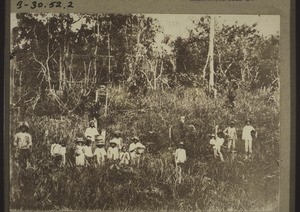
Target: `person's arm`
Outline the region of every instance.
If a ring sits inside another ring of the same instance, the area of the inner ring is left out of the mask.
[[[28,143],[28,147],[31,148],[32,146],[32,137],[29,133],[28,135],[29,139]]]
[[[177,166],[178,152],[179,151],[175,150],[175,158],[174,156],[176,166]]]
[[[98,158],[98,156],[96,156],[97,163],[100,164],[101,162],[100,163],[101,153]]]
[[[219,127],[217,124],[215,127],[215,135],[217,135]]]
[[[123,140],[124,139],[120,138],[120,150],[123,146]]]
[[[55,144],[52,144],[50,150],[51,156],[53,156],[53,149]]]
[[[105,162],[107,158],[107,152],[105,150],[103,153],[103,161]]]
[[[245,126],[242,131],[242,139],[244,140],[246,136],[245,135]]]
[[[234,130],[235,128],[234,133],[234,139],[237,140],[237,131],[235,127]]]
[[[62,147],[62,151],[63,149],[62,153],[63,161],[62,159],[62,164],[65,165],[66,163],[66,147]]]
[[[16,147],[18,144],[18,135],[17,133],[14,137],[14,140],[13,145]]]
[[[93,156],[96,156],[98,151],[96,150],[98,150],[97,147],[94,151]]]
[[[95,127],[95,133],[94,137],[97,135],[99,135],[98,129]]]
[[[224,129],[226,130],[223,130],[223,133],[228,136],[228,128],[228,127]]]
[[[252,128],[255,132],[255,136],[257,139],[257,132],[253,126],[252,127]]]
[[[135,148],[134,149],[133,145],[130,145],[129,148],[129,152],[133,152]]]
[[[87,128],[85,131],[84,136],[87,137],[89,133],[89,129]]]
[[[107,153],[107,158],[111,158],[111,152],[110,148],[108,148]]]

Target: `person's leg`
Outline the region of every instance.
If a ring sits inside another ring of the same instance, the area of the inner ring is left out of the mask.
[[[235,149],[235,141],[236,143],[235,139],[232,139],[232,147],[234,151]]]
[[[218,155],[217,150],[214,146],[213,150],[214,152],[214,156],[216,159]]]
[[[245,139],[245,159],[248,159],[249,143],[249,140],[247,139]]]
[[[228,146],[228,151],[230,151],[232,143],[232,139],[228,139],[228,144],[227,148]]]
[[[251,157],[252,154],[252,139],[249,139],[249,151]]]
[[[27,160],[26,151],[24,149],[20,149],[19,152],[18,158],[19,168],[21,169],[25,169],[27,165]]]
[[[141,156],[139,155],[137,156],[136,157],[136,164],[139,168],[141,160]]]
[[[62,161],[61,163],[64,167],[66,163],[66,155],[64,155],[66,154],[62,155]]]
[[[219,148],[218,149],[218,153],[220,157],[221,161],[224,161],[223,155],[221,151],[221,147]]]

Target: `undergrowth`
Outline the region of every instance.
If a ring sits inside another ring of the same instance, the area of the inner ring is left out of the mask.
[[[30,132],[33,137],[32,162],[34,168],[26,170],[26,179],[24,189],[20,190],[17,182],[17,169],[12,156],[11,177],[11,209],[17,209],[48,210],[52,209],[69,210],[99,209],[108,210],[183,210],[240,211],[244,210],[263,211],[278,209],[279,167],[279,106],[277,94],[270,98],[269,92],[259,90],[254,93],[238,90],[235,108],[226,107],[226,96],[219,96],[215,99],[209,98],[205,93],[198,89],[188,89],[183,93],[175,91],[169,92],[153,92],[143,96],[129,96],[124,90],[111,90],[110,96],[108,117],[99,117],[99,129],[106,128],[109,139],[113,131],[118,128],[122,131],[125,143],[129,144],[129,138],[134,134],[139,135],[144,143],[149,147],[144,159],[142,166],[138,168],[126,167],[119,170],[111,170],[109,164],[99,168],[83,167],[76,167],[72,165],[73,156],[71,150],[74,146],[74,139],[78,133],[83,133],[87,125],[87,115],[83,116],[71,114],[58,118],[41,117],[27,114],[21,117],[30,123]],[[183,182],[179,185],[175,178],[175,174],[173,154],[175,150],[174,141],[179,138],[173,136],[170,140],[168,133],[171,126],[175,126],[181,114],[186,115],[187,123],[195,125],[196,131],[188,135],[186,147],[188,158],[183,174]],[[238,131],[237,154],[235,158],[223,148],[225,163],[213,158],[212,148],[209,144],[207,134],[212,133],[216,123],[222,128],[226,127],[229,120],[234,120]],[[252,160],[244,160],[243,150],[244,146],[240,136],[247,117],[251,119],[253,126],[258,130],[258,137],[253,142],[254,155]],[[67,143],[67,166],[59,169],[54,168],[50,158],[50,143],[58,139],[65,139]],[[19,119],[11,118],[11,140],[16,130]],[[45,136],[45,130],[49,130],[49,135]]]

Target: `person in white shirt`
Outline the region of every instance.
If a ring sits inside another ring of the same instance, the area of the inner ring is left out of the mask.
[[[216,139],[215,134],[211,134],[210,137],[210,141],[209,142],[212,146],[213,144],[213,149],[214,157],[217,158],[218,156],[216,145]]]
[[[29,126],[27,122],[21,122],[18,127],[20,131],[15,135],[13,144],[14,144],[16,155],[20,168],[24,169],[30,166],[31,151],[32,145],[32,137],[29,133]]]
[[[60,141],[62,142],[56,142],[51,145],[51,149],[50,152],[53,159],[53,162],[55,166],[65,165],[66,161],[66,149],[64,141]]]
[[[123,139],[121,137],[121,132],[118,130],[117,129],[114,133],[114,137],[113,138],[110,142],[112,141],[115,142],[119,150],[120,153],[123,145]]]
[[[137,164],[136,157],[136,145],[138,141],[139,140],[137,136],[134,136],[132,139],[133,142],[129,145],[129,151],[131,159],[131,163],[132,165],[136,165]]]
[[[110,141],[110,145],[107,150],[107,158],[110,160],[115,161],[119,159],[119,151],[117,145],[114,141]]]
[[[135,145],[136,148],[135,153],[136,165],[139,166],[140,166],[143,160],[144,150],[145,152],[146,147],[142,144],[140,140],[138,140],[138,141]]]
[[[105,162],[107,154],[105,148],[105,143],[103,137],[101,135],[97,135],[99,136],[96,136],[95,140],[96,144],[96,148],[94,152],[94,154],[96,157],[97,161],[97,165],[102,166],[106,163]]]
[[[92,147],[91,145],[92,141],[91,139],[87,139],[83,148],[83,152],[85,157],[85,161],[86,159],[85,164],[87,166],[94,166],[94,155],[92,151]]]
[[[110,145],[107,150],[107,158],[110,162],[112,165],[111,164],[110,169],[115,169],[113,168],[119,169],[118,163],[119,161],[119,150],[116,143],[112,140],[110,141]]]
[[[127,150],[126,146],[124,146],[123,145],[122,150],[120,154],[120,165],[129,165],[130,161],[130,155],[128,151]]]
[[[83,138],[79,137],[77,138],[76,139],[76,144],[75,155],[76,165],[79,166],[84,166],[85,164],[85,155],[83,150],[84,148],[83,143],[84,145],[84,141]]]
[[[217,134],[216,139],[215,146],[217,153],[218,156],[220,156],[221,161],[224,161],[223,155],[221,151],[221,147],[223,146],[224,142],[224,133],[221,131],[220,130]]]
[[[182,169],[187,159],[186,154],[186,150],[182,147],[184,147],[184,143],[180,141],[179,146],[175,151],[175,164],[176,176],[179,184],[182,180]]]
[[[86,138],[90,138],[93,143],[95,140],[95,136],[98,135],[99,135],[99,133],[96,127],[95,128],[95,124],[93,120],[92,119],[89,123],[89,127],[86,130],[84,134],[84,135]]]
[[[231,121],[229,127],[226,128],[223,132],[224,132],[227,137],[228,135],[228,145],[227,143],[228,152],[230,152],[232,146],[232,152],[236,151],[235,150],[235,145],[237,138],[237,132],[235,126],[234,128],[234,123],[235,122]]]
[[[252,144],[253,136],[257,137],[257,133],[253,126],[251,126],[249,118],[246,122],[246,126],[244,126],[242,133],[242,140],[246,141],[245,142],[245,147],[246,159],[248,159],[248,154],[249,152],[251,157],[252,152]]]
[[[185,163],[187,159],[186,154],[186,150],[183,148],[184,144],[185,143],[181,142],[180,141],[179,146],[175,151],[175,162],[176,166],[177,166],[181,165]]]

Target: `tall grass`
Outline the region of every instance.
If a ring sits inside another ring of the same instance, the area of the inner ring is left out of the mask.
[[[71,114],[58,120],[47,117],[27,116],[33,138],[32,162],[35,168],[26,170],[26,179],[25,188],[20,191],[16,179],[17,167],[12,166],[11,183],[11,208],[36,209],[42,210],[49,209],[66,209],[143,210],[225,210],[229,211],[244,210],[272,210],[278,208],[279,168],[277,162],[279,158],[279,108],[278,101],[270,101],[270,94],[264,90],[253,93],[238,90],[236,105],[233,109],[226,107],[226,97],[220,96],[216,99],[212,99],[199,89],[189,89],[183,93],[176,91],[159,93],[153,92],[143,96],[129,97],[124,90],[110,90],[109,117],[100,117],[100,128],[105,127],[109,136],[117,128],[122,130],[125,143],[129,143],[129,137],[137,133],[146,144],[152,143],[153,147],[152,151],[146,154],[142,166],[138,168],[127,167],[119,170],[111,170],[108,165],[99,168],[81,167],[74,167],[71,162],[73,157],[71,150],[67,156],[68,163],[66,167],[58,169],[54,168],[50,158],[50,146],[52,141],[63,138],[67,141],[67,150],[74,148],[74,139],[77,133],[83,133],[87,125],[87,116],[81,117]],[[181,114],[185,114],[188,123],[196,127],[196,132],[188,135],[187,146],[188,161],[183,173],[183,182],[179,185],[176,180],[173,156],[174,148],[172,144],[174,137],[170,140],[168,136],[169,127],[177,123]],[[226,162],[223,163],[213,158],[212,150],[208,142],[207,134],[212,133],[216,123],[225,128],[229,119],[234,119],[238,130],[237,155],[235,159],[231,160],[231,154],[224,152]],[[253,142],[254,156],[252,161],[245,161],[243,154],[243,143],[241,139],[241,130],[245,123],[245,118],[250,118],[258,133],[258,138]],[[12,137],[15,132],[15,128],[18,120],[14,118],[11,122]],[[149,137],[149,131],[154,131],[155,137]],[[47,128],[49,136],[45,137],[44,133]]]

